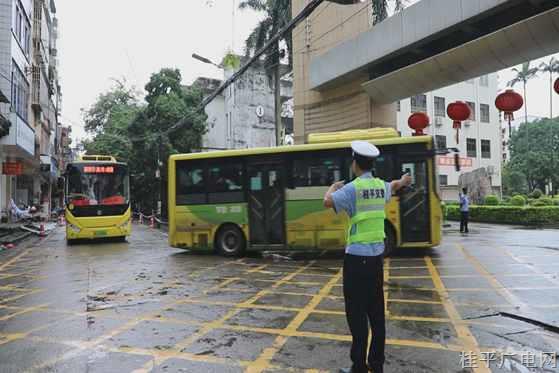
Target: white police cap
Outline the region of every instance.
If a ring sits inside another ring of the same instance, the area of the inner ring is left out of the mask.
[[[379,156],[380,152],[378,148],[372,144],[368,142],[364,141],[352,141],[351,144],[352,150],[354,153],[367,158],[375,158]]]

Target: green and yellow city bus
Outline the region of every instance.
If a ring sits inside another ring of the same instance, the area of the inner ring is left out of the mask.
[[[345,245],[347,216],[323,207],[323,196],[328,187],[337,180],[353,180],[351,168],[352,158],[350,144],[352,140],[367,140],[379,147],[382,152],[375,165],[375,175],[386,180],[393,180],[408,172],[412,177],[412,186],[392,197],[386,208],[387,254],[395,248],[423,247],[428,248],[438,245],[441,240],[442,210],[437,189],[434,143],[431,136],[401,137],[394,129],[373,129],[309,135],[308,144],[267,148],[221,151],[170,156],[168,186],[169,240],[172,247],[195,249],[213,249],[226,256],[240,255],[245,249],[261,250],[340,249]]]
[[[81,156],[76,162],[68,164],[65,174],[66,185],[65,189],[66,199],[65,217],[66,221],[66,236],[68,243],[78,239],[88,239],[114,237],[124,240],[131,234],[131,213],[129,185],[129,175],[127,165],[116,161],[114,157],[98,155]]]

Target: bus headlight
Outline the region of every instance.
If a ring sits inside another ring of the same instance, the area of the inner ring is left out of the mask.
[[[127,220],[123,222],[123,223],[118,226],[121,229],[127,229],[130,222],[130,219],[127,219]]]
[[[81,229],[78,227],[70,223],[67,223],[67,227],[72,231],[75,233],[80,233]]]

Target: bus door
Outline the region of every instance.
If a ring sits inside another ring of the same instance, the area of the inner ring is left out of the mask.
[[[429,183],[427,161],[419,159],[419,160],[402,161],[401,166],[402,173],[408,173],[412,178],[412,184],[398,193],[400,197],[400,212],[402,243],[430,242],[430,221],[429,198]]]
[[[267,163],[265,164],[250,164],[248,167],[248,191],[250,234],[250,241],[252,245],[283,245],[285,241],[285,181],[284,172],[282,164],[274,163]]]

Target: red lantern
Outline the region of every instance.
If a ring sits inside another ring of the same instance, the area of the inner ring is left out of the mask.
[[[421,112],[417,112],[411,114],[408,120],[408,126],[415,131],[412,136],[420,136],[424,135],[423,129],[429,126],[430,122],[430,117],[425,113]]]
[[[557,94],[559,94],[559,78],[557,78],[554,84],[554,89]]]
[[[470,118],[471,112],[469,105],[462,101],[456,101],[456,102],[449,104],[447,108],[447,113],[449,117],[453,120],[453,128],[456,129],[456,143],[459,144],[459,131],[461,127],[461,122],[466,120]]]
[[[524,101],[521,95],[511,89],[509,89],[504,92],[498,95],[495,102],[496,107],[502,112],[504,112],[504,119],[508,121],[509,127],[509,137],[511,134],[511,122],[514,118],[513,112],[520,110],[524,104]]]

